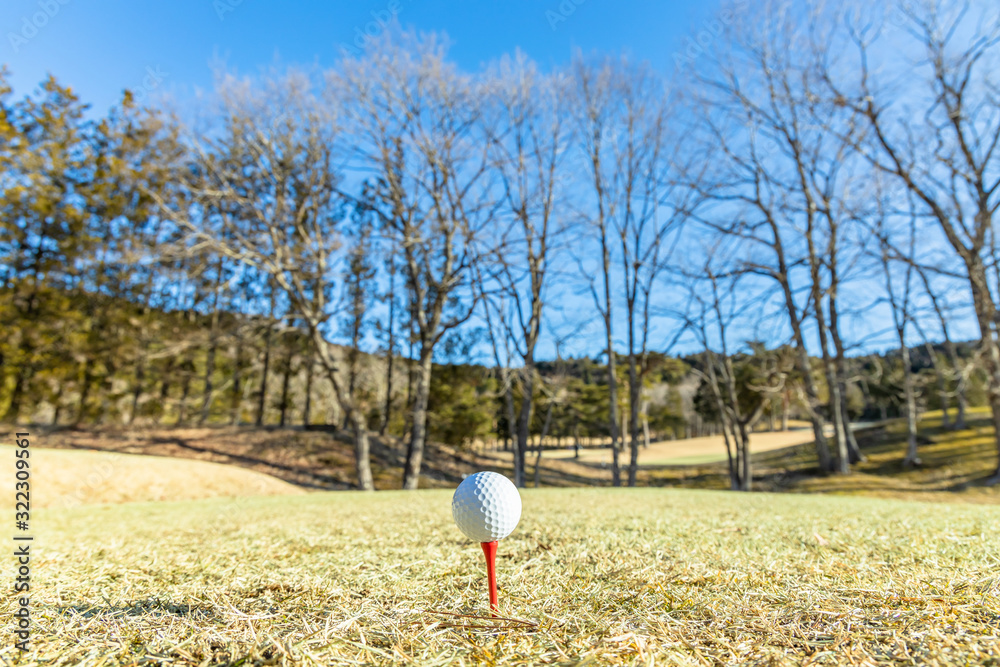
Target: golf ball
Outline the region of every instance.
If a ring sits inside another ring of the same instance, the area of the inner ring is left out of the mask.
[[[491,542],[504,538],[512,532],[518,523],[521,513],[521,500],[516,487],[507,477],[494,472],[478,472],[466,478],[455,491],[452,502],[453,517],[460,530],[470,539],[479,542]]]

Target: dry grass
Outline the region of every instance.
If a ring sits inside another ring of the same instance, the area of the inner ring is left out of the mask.
[[[868,461],[854,466],[851,476],[818,476],[812,443],[753,453],[755,490],[865,495],[889,498],[954,502],[1000,503],[1000,486],[987,487],[983,483],[997,465],[992,426],[986,409],[976,409],[970,416],[968,429],[958,432],[941,429],[939,414],[929,413],[920,423],[922,468],[906,471],[902,465],[905,448],[904,425],[899,423],[863,432],[859,437]],[[231,427],[177,429],[165,428],[138,429],[104,428],[50,431],[33,427],[34,448],[86,449],[145,454],[231,464],[266,474],[309,490],[351,489],[354,479],[353,452],[350,443],[327,432],[314,430]],[[422,488],[455,488],[464,475],[484,468],[513,476],[511,458],[501,452],[471,452],[429,443],[420,484]],[[725,463],[701,457],[688,458],[683,465],[652,464],[648,450],[640,453],[639,485],[726,490],[729,484]],[[540,479],[542,486],[610,486],[610,470],[605,462],[554,458],[546,451],[541,461]],[[373,469],[378,489],[399,489],[406,446],[392,438],[373,438]],[[533,484],[535,456],[530,454],[527,467],[528,482]]]
[[[663,489],[546,489],[523,491],[524,518],[515,533],[501,543],[499,568],[502,614],[534,625],[474,620],[448,614],[482,615],[486,609],[480,546],[465,541],[450,520],[450,491],[315,494],[269,498],[221,499],[48,510],[38,513],[33,598],[35,647],[18,665],[507,664],[716,664],[1000,665],[1000,508],[979,505],[927,504],[846,497],[725,493]],[[15,663],[9,624],[4,625],[0,658]],[[3,575],[9,582],[11,558],[6,558]],[[5,614],[13,609],[13,596],[7,594]]]
[[[718,462],[726,460],[725,443],[723,436],[719,435],[684,439],[659,441],[641,449],[640,456],[640,465],[655,465]],[[752,452],[765,452],[811,442],[813,441],[812,431],[808,429],[752,433],[750,439]],[[583,449],[580,453],[579,460],[586,463],[604,463],[610,465],[612,457],[610,449],[606,447]],[[545,452],[542,458],[557,459],[569,459],[576,458],[572,448],[564,448]],[[627,461],[628,453],[623,457]]]
[[[987,409],[974,409],[969,416],[967,429],[960,431],[945,430],[941,426],[940,413],[929,413],[920,423],[919,431],[921,467],[904,469],[903,462],[906,447],[905,425],[899,422],[860,433],[859,440],[867,461],[853,465],[851,475],[817,476],[815,450],[811,443],[757,454],[753,456],[755,489],[769,491],[854,495],[924,501],[1000,504],[1000,486],[988,486],[984,483],[996,467],[997,455],[993,429]],[[729,484],[725,464],[652,467],[640,474],[642,484],[694,488],[724,489]]]
[[[181,500],[225,496],[305,494],[301,488],[261,473],[234,466],[182,459],[102,452],[32,448],[33,479],[31,498],[33,508],[64,507],[101,503],[117,503],[159,500]],[[13,446],[0,446],[0,461],[14,461]],[[14,487],[7,485],[12,495]]]
[[[153,427],[131,428],[116,426],[54,429],[42,426],[22,426],[15,430],[29,430],[32,435],[32,446],[37,449],[85,450],[145,455],[228,464],[268,475],[309,490],[347,490],[355,487],[354,447],[346,433],[336,434],[327,429],[233,427],[227,426],[196,428]],[[420,482],[421,488],[454,488],[467,474],[487,468],[512,475],[512,461],[497,454],[482,454],[428,442]],[[396,438],[372,436],[372,467],[376,489],[400,489],[406,444]],[[597,466],[584,466],[568,461],[543,460],[542,482],[547,486],[573,486],[599,484],[609,475]],[[0,425],[0,442],[12,442],[14,427]]]

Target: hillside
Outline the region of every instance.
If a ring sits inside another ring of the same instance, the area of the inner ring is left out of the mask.
[[[34,427],[32,447],[68,450],[87,450],[146,455],[230,464],[274,477],[307,490],[344,490],[353,488],[355,477],[352,446],[346,434],[337,434],[325,429],[230,427],[192,428],[137,428],[105,427],[45,429]],[[421,479],[421,488],[455,487],[466,474],[485,468],[511,473],[510,463],[498,455],[479,454],[429,442]],[[371,440],[373,472],[377,489],[395,489],[400,487],[401,470],[405,457],[405,445],[394,438],[380,438],[373,436]],[[568,462],[546,462],[543,483],[548,486],[568,486],[599,483],[598,476],[591,468]],[[12,431],[0,431],[0,437],[7,437]]]
[[[844,494],[913,500],[985,503],[1000,503],[1000,487],[983,485],[997,465],[994,432],[988,410],[981,408],[970,412],[967,430],[957,431],[942,428],[940,413],[928,413],[920,423],[919,452],[923,464],[917,469],[904,469],[903,464],[905,449],[905,425],[898,420],[858,433],[859,444],[867,460],[856,464],[850,475],[817,476],[815,454],[811,443],[757,454],[753,458],[756,489],[777,492]],[[645,479],[648,484],[692,488],[725,488],[728,480],[724,466],[720,464],[682,466],[650,466]]]
[[[34,508],[57,507],[63,508],[95,504],[198,499],[222,496],[243,497],[262,495],[295,495],[306,493],[302,488],[268,475],[241,467],[188,459],[109,452],[31,447],[32,479],[31,504]],[[0,446],[0,458],[14,461],[13,446]]]
[[[344,414],[304,327],[297,320],[222,309],[213,314],[204,307],[176,309],[134,302],[125,297],[54,288],[44,294],[52,320],[15,328],[0,340],[0,421],[62,426],[155,428],[229,425],[302,426],[342,424]],[[428,428],[433,439],[454,445],[506,436],[509,430],[497,369],[459,359],[434,365],[430,386]],[[539,381],[530,432],[541,432],[548,406],[542,384],[558,394],[548,435],[560,438],[608,439],[607,367],[600,359],[583,357],[538,362]],[[718,434],[718,418],[706,401],[697,368],[705,363],[699,354],[678,358],[650,352],[643,388],[642,423],[654,439]],[[369,427],[378,431],[387,420],[387,433],[398,436],[407,430],[407,408],[412,397],[412,366],[400,339],[395,339],[390,375],[384,340],[358,351],[357,393],[361,396]],[[847,359],[852,376],[862,379],[848,386],[848,407],[854,419],[878,419],[902,414],[900,351],[889,352]],[[941,407],[931,353],[943,358],[943,347],[931,345],[910,349],[911,367],[924,391],[920,403],[921,410]],[[780,428],[781,421],[806,415],[791,387],[781,396],[771,396],[757,427]],[[965,390],[970,405],[985,405],[982,372],[970,372]],[[620,414],[627,414],[627,363],[618,364]],[[70,307],[81,309],[80,321],[94,320],[82,331],[66,331]],[[352,348],[329,341],[331,357],[341,362],[353,354]],[[959,342],[955,347],[962,364],[973,364],[973,345]],[[14,295],[0,288],[0,313],[12,309]],[[788,362],[786,347],[761,354]],[[350,384],[345,363],[339,363],[339,382]],[[33,363],[21,347],[38,345]],[[822,384],[818,358],[813,360],[816,378]],[[740,352],[736,357],[750,364],[751,358]],[[519,390],[515,385],[513,399],[520,403]],[[391,397],[386,421],[386,395]]]
[[[859,432],[859,440],[867,459],[849,476],[816,477],[813,445],[795,445],[754,454],[755,489],[782,492],[831,493],[942,501],[1000,503],[1000,488],[981,485],[995,463],[991,426],[985,409],[971,412],[968,430],[956,432],[940,428],[940,417],[931,412],[921,423],[921,455],[924,465],[916,470],[903,470],[904,437],[901,425],[893,423]],[[86,449],[181,458],[231,464],[269,475],[307,490],[341,490],[354,488],[353,451],[348,440],[325,430],[224,427],[193,429],[126,429],[108,427],[35,431],[35,446],[62,449]],[[639,485],[725,490],[728,481],[725,463],[720,461],[721,445],[707,446],[705,456],[681,459],[682,464],[662,464],[655,452],[708,439],[660,443],[640,456]],[[454,488],[465,474],[489,468],[511,476],[511,456],[504,452],[470,451],[432,443],[427,449],[421,488]],[[542,455],[539,478],[542,486],[610,485],[610,473],[601,458],[607,450],[586,450],[581,460],[547,452]],[[398,489],[406,445],[391,437],[372,439],[373,469],[377,489]],[[535,455],[531,453],[526,466],[529,485],[533,483]],[[795,432],[773,436],[803,437]]]

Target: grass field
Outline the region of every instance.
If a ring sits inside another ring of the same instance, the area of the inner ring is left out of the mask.
[[[862,450],[869,459],[852,467],[852,475],[817,476],[815,450],[811,443],[780,446],[777,436],[803,438],[803,432],[754,434],[754,447],[770,436],[765,447],[753,450],[754,490],[868,495],[889,498],[959,502],[1000,503],[1000,486],[988,487],[983,483],[996,467],[996,452],[989,412],[979,407],[970,412],[968,428],[960,432],[942,429],[940,413],[927,413],[920,423],[920,452],[924,465],[917,469],[904,470],[905,426],[900,422],[858,432]],[[352,488],[354,479],[353,451],[349,440],[326,431],[243,427],[125,429],[121,428],[49,429],[32,427],[34,448],[48,448],[156,455],[164,465],[183,467],[179,460],[224,463],[274,477],[306,490],[339,490]],[[719,460],[718,444],[689,441],[662,442],[640,451],[638,485],[709,489],[728,489],[726,462]],[[505,452],[473,451],[429,443],[420,482],[421,488],[455,488],[465,474],[486,469],[513,476],[511,456]],[[604,460],[556,458],[546,451],[541,460],[539,480],[543,487],[608,486],[612,479]],[[397,439],[372,437],[372,465],[377,489],[399,489],[406,444]],[[124,493],[137,480],[143,481],[136,493],[148,493],[148,475],[105,474],[109,496]],[[665,464],[654,447],[689,448],[684,458],[677,459],[678,449],[667,453]],[[533,485],[535,456],[529,453],[526,469],[528,484]],[[592,450],[595,456],[608,456],[607,450]],[[0,433],[0,442],[10,441],[9,434]]]
[[[664,489],[531,489],[523,491],[524,518],[512,536],[501,542],[498,565],[502,614],[525,622],[471,618],[486,613],[481,549],[463,538],[450,520],[450,490],[364,494],[351,492],[50,509],[38,512],[32,596],[34,648],[18,665],[511,664],[715,664],[1000,665],[1000,506],[931,504],[848,497],[754,494]],[[0,656],[9,665],[16,661],[7,625]],[[7,614],[14,608],[13,596],[6,595]],[[3,577],[12,577],[7,557]]]
[[[642,448],[640,454],[640,465],[644,466],[669,464],[676,465],[699,463],[721,462],[726,460],[725,442],[722,435],[659,441]],[[798,428],[790,431],[760,432],[750,433],[751,450],[760,453],[802,444],[812,442],[813,438],[812,431],[808,428]],[[611,451],[606,448],[592,448],[581,451],[578,461],[611,464]],[[554,459],[571,459],[576,458],[572,448],[562,448],[551,452],[547,451],[542,455]],[[627,466],[628,452],[624,452],[622,456]]]
[[[905,423],[895,422],[859,433],[859,442],[867,460],[854,465],[850,475],[817,476],[815,451],[812,443],[753,454],[754,486],[756,490],[865,496],[924,501],[949,502],[1000,503],[1000,486],[989,486],[985,483],[996,467],[997,458],[993,427],[987,409],[976,408],[968,416],[968,427],[960,432],[942,428],[940,413],[929,413],[920,421],[919,450],[922,466],[915,468],[905,468],[903,462],[906,446]],[[639,475],[642,484],[690,488],[723,489],[728,487],[728,476],[725,464],[692,462],[687,465],[650,466]]]
[[[116,503],[158,500],[184,500],[223,496],[280,495],[306,493],[301,488],[267,475],[236,466],[172,458],[101,452],[34,448],[32,452],[34,483],[31,498],[32,507],[69,507],[99,503]],[[14,461],[14,450],[11,446],[0,446],[0,461]],[[11,496],[14,487],[9,485]]]

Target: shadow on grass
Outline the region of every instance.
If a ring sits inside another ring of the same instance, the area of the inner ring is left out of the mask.
[[[1000,502],[987,484],[996,466],[997,452],[988,411],[970,411],[966,430],[955,431],[941,427],[940,418],[931,414],[919,424],[920,467],[907,469],[902,465],[906,449],[905,424],[898,422],[882,423],[856,432],[865,460],[854,465],[850,475],[819,475],[813,443],[752,454],[755,491],[851,494],[921,497],[943,492],[958,494],[970,491],[975,502]],[[182,431],[143,429],[126,432],[82,429],[94,438],[79,443],[67,427],[61,439],[55,432],[51,446],[173,456],[234,464],[273,476],[303,488],[326,491],[355,488],[353,450],[350,435],[331,426],[275,428],[242,427],[213,436],[191,437]],[[455,487],[469,473],[489,469],[513,477],[512,462],[508,454],[478,452],[429,442],[426,446],[421,487]],[[729,489],[727,462],[723,460],[712,462],[641,464],[638,485],[710,489]],[[610,486],[611,470],[606,463],[568,459],[550,459],[543,454],[539,474],[541,486]],[[408,444],[400,438],[370,435],[372,468],[377,489],[399,489]],[[529,451],[525,467],[527,487],[533,487],[535,456]]]
[[[65,448],[86,451],[103,451],[132,454],[142,454],[148,451],[153,455],[164,456],[162,449],[164,445],[172,445],[180,449],[199,454],[208,454],[211,458],[197,457],[182,457],[203,461],[226,464],[234,464],[273,476],[300,487],[318,490],[342,490],[351,488],[350,484],[332,476],[322,474],[304,466],[293,466],[248,455],[195,445],[181,437],[167,437],[153,436],[141,444],[130,443],[126,448],[104,447],[96,450],[91,446],[70,442],[66,443]]]
[[[171,603],[155,598],[150,598],[143,600],[138,600],[128,605],[108,606],[102,606],[90,604],[80,604],[60,606],[55,609],[60,615],[71,614],[88,619],[98,617],[110,618],[133,617],[166,616],[183,617],[201,620],[207,620],[217,618],[216,612],[204,606]]]
[[[293,466],[261,458],[194,445],[181,438],[161,438],[157,437],[151,439],[151,444],[173,444],[181,448],[204,454],[210,454],[220,458],[222,463],[234,463],[260,471],[301,487],[323,490],[340,490],[351,488],[351,485],[335,477],[320,473],[304,466]]]
[[[754,489],[759,491],[852,494],[904,497],[912,499],[943,500],[950,494],[973,493],[961,496],[969,501],[1000,502],[1000,494],[994,495],[988,483],[996,466],[997,452],[989,415],[981,412],[969,414],[967,428],[960,431],[942,428],[939,419],[930,418],[920,423],[917,449],[922,464],[917,467],[903,467],[906,448],[905,424],[898,422],[883,424],[857,432],[859,445],[867,460],[854,464],[849,475],[819,474],[814,444],[798,445],[752,455]],[[689,488],[728,489],[729,483],[727,462],[671,464],[647,466],[641,481],[649,485]]]

